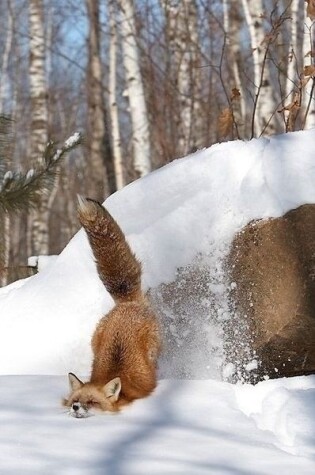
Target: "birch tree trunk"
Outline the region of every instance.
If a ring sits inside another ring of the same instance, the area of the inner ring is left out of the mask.
[[[4,215],[6,216],[3,216],[4,237],[3,242],[3,270],[0,274],[0,286],[4,286],[8,284],[9,271],[10,249],[10,239],[11,221],[9,215]]]
[[[304,25],[303,52],[304,64],[304,68],[309,66],[312,70],[312,74],[305,77],[309,79],[303,91],[304,92],[302,102],[303,109],[305,117],[304,124],[305,129],[315,128],[315,63],[314,59],[315,51],[315,22],[313,17],[311,18],[305,14]]]
[[[1,60],[0,93],[0,112],[1,114],[5,113],[6,85],[8,82],[8,71],[9,59],[12,47],[13,35],[13,16],[11,0],[7,0],[8,11],[8,24],[4,50]],[[3,262],[0,264],[4,267],[0,272],[0,286],[5,286],[8,282],[8,271],[10,256],[10,237],[11,221],[9,215],[4,215],[1,220],[0,237],[1,243],[0,247],[2,247],[1,251],[3,254]]]
[[[304,19],[305,15],[303,5],[305,0],[292,0],[290,7],[291,34],[288,55],[287,77],[285,85],[284,96],[282,99],[283,106],[284,106],[282,111],[284,115],[286,127],[286,131],[300,130],[303,125],[303,107],[301,110],[302,101],[304,93],[303,88],[303,65],[304,61],[303,54],[303,47]]]
[[[140,67],[140,59],[138,47],[136,39],[136,31],[134,5],[132,0],[118,0],[121,12],[121,18],[120,31],[122,40],[123,60],[125,70],[126,84],[126,91],[129,103],[132,126],[133,160],[135,172],[140,176],[144,176],[151,171],[150,146],[149,123],[143,83]]]
[[[117,35],[116,22],[117,18],[115,4],[116,6],[116,0],[108,0],[109,17],[110,25],[110,34],[109,57],[109,101],[111,124],[112,142],[114,165],[117,190],[121,189],[125,185],[124,172],[124,168],[122,154],[119,121],[118,107],[116,95],[117,83],[116,79],[117,77],[117,45],[118,39]]]
[[[46,74],[45,67],[45,43],[43,13],[43,5],[42,0],[29,0],[29,24],[30,46],[29,74],[31,105],[30,144],[29,154],[32,161],[35,162],[39,161],[43,155],[48,139],[48,119],[47,96]],[[49,254],[49,222],[48,197],[43,195],[39,209],[34,216],[32,227],[32,253],[37,254]]]
[[[254,113],[255,128],[253,135],[258,136],[262,133],[266,135],[271,134],[275,131],[274,121],[270,120],[274,113],[276,107],[274,99],[268,60],[265,56],[266,52],[265,35],[263,20],[264,9],[262,0],[242,0],[245,17],[249,32],[253,58],[254,80],[255,92],[257,101]]]
[[[290,14],[291,18],[291,33],[289,53],[288,61],[287,76],[285,92],[286,99],[290,100],[292,93],[297,89],[298,81],[299,77],[298,76],[302,69],[302,51],[301,44],[303,44],[303,40],[304,10],[301,6],[301,0],[293,0],[291,6],[291,10]]]
[[[100,49],[99,0],[86,0],[86,4],[89,18],[88,53],[89,54],[88,63],[87,80],[88,102],[88,174],[88,194],[101,202],[110,194],[110,190],[106,166],[111,160],[111,156],[108,132],[105,125],[106,118],[103,92],[101,54]]]
[[[13,27],[14,29],[13,20],[13,13],[12,9],[11,0],[8,0],[7,3],[8,20],[7,31],[5,42],[4,50],[1,61],[1,66],[0,70],[1,74],[0,79],[0,113],[5,113],[6,86],[9,82],[8,75],[8,70],[9,60],[11,52],[13,39]]]
[[[240,138],[247,138],[250,132],[246,130],[246,105],[244,89],[241,77],[241,46],[240,33],[241,29],[240,14],[240,5],[239,0],[223,0],[223,24],[226,37],[227,59],[229,68],[231,72],[230,91],[235,87],[240,93],[239,100],[232,102],[233,112],[238,128],[240,134]]]
[[[198,12],[196,0],[188,0],[186,5],[187,19],[186,24],[188,44],[187,45],[190,55],[189,61],[190,63],[190,84],[191,90],[187,91],[189,96],[192,96],[191,121],[190,129],[191,131],[191,138],[190,143],[187,144],[187,153],[199,149],[206,144],[203,143],[202,99],[202,86],[200,46],[200,42],[198,24]]]
[[[170,74],[172,79],[173,87],[177,89],[178,97],[178,109],[177,124],[178,146],[177,148],[179,155],[185,155],[192,150],[201,147],[201,141],[200,113],[201,103],[201,70],[198,66],[198,48],[199,43],[197,17],[197,6],[195,0],[160,0],[165,13],[167,29],[166,28],[170,57]]]

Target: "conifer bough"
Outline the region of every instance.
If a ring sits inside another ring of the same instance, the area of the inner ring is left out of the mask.
[[[76,132],[66,140],[61,148],[56,148],[54,142],[50,141],[47,145],[42,158],[36,165],[25,173],[8,170],[4,170],[6,161],[6,157],[0,152],[0,162],[2,162],[0,166],[0,213],[9,213],[36,207],[40,201],[41,193],[49,193],[58,172],[58,166],[65,154],[73,149],[82,142],[82,137],[80,133]],[[7,131],[3,127],[0,133],[2,145],[4,142]]]

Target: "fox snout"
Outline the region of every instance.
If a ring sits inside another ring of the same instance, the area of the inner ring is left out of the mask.
[[[75,402],[71,405],[70,409],[69,414],[74,417],[79,418],[89,417],[88,411],[88,409],[83,406],[80,402]]]

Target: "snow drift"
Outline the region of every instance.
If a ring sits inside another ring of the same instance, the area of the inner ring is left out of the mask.
[[[130,185],[107,200],[106,205],[122,227],[143,265],[145,286],[164,323],[165,337],[165,354],[161,366],[161,376],[187,378],[183,380],[161,381],[151,397],[137,401],[118,416],[91,417],[83,420],[67,417],[59,399],[67,393],[66,373],[71,370],[83,376],[90,372],[90,337],[98,320],[113,304],[100,282],[86,238],[81,230],[57,259],[35,276],[0,290],[0,451],[0,473],[10,474],[85,475],[118,474],[241,474],[266,475],[283,471],[289,475],[310,475],[314,473],[315,445],[314,416],[315,376],[265,381],[254,386],[215,381],[232,375],[234,365],[225,363],[223,328],[236,322],[227,302],[228,293],[235,290],[235,282],[227,282],[223,264],[236,233],[253,219],[282,216],[289,210],[315,201],[315,130],[271,138],[217,145],[175,162]],[[256,368],[256,360],[248,360],[247,372]],[[63,374],[63,376],[43,376],[48,374]]]
[[[222,264],[236,232],[253,219],[282,216],[285,212],[302,204],[315,202],[314,131],[305,131],[269,138],[265,138],[244,142],[233,142],[216,145],[174,162],[123,189],[107,199],[106,205],[123,229],[132,247],[143,264],[144,274],[144,287],[151,290],[152,300],[159,310],[165,327],[167,358],[162,361],[161,376],[220,378],[224,360],[222,341],[222,321],[229,320],[229,310],[226,303],[226,283]],[[98,279],[94,262],[85,236],[81,230],[55,261],[37,275],[23,282],[2,289],[0,293],[0,374],[63,374],[71,370],[80,374],[88,374],[91,360],[90,337],[97,321],[112,305],[111,299]],[[185,290],[193,288],[192,279],[196,266],[204,268],[205,282],[200,282],[201,293],[191,294]],[[185,304],[178,302],[180,293],[185,295]],[[170,295],[175,298],[170,304]]]

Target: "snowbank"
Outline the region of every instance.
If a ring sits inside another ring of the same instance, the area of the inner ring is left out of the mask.
[[[0,442],[0,474],[59,475],[165,475],[173,474],[190,475],[228,475],[235,474],[266,475],[282,473],[289,475],[310,475],[314,473],[315,462],[314,425],[309,424],[314,418],[315,377],[299,378],[261,383],[254,387],[238,386],[216,381],[162,381],[153,395],[146,399],[138,401],[117,416],[97,416],[84,419],[76,419],[68,416],[58,404],[66,389],[66,377],[22,376],[4,377],[0,379],[0,419],[1,423]],[[287,391],[287,404],[279,404],[283,391]]]
[[[163,364],[162,374],[174,375],[187,352],[186,342],[178,332],[176,317],[191,316],[191,326],[184,321],[183,331],[199,333],[204,339],[192,339],[189,344],[200,350],[190,369],[191,380],[162,380],[152,397],[136,402],[118,416],[102,416],[79,419],[69,418],[59,403],[67,390],[67,377],[37,376],[0,376],[0,472],[6,474],[88,475],[159,474],[235,474],[268,475],[275,473],[312,475],[315,467],[315,440],[314,419],[315,376],[261,382],[257,386],[233,385],[218,380],[221,374],[210,361],[220,361],[220,322],[229,319],[225,299],[226,286],[222,264],[235,233],[252,219],[282,215],[290,209],[306,203],[315,202],[315,130],[271,138],[217,145],[175,162],[130,185],[107,200],[106,205],[124,229],[132,246],[143,263],[145,288],[151,287],[154,300],[162,309],[175,343]],[[0,290],[0,374],[64,374],[71,370],[81,375],[88,375],[90,367],[90,337],[97,321],[113,304],[98,279],[91,252],[84,234],[81,230],[55,261],[35,276]],[[179,269],[191,265],[193,270],[196,262],[205,264],[210,298],[191,303],[191,281],[184,276],[178,288]],[[199,374],[200,367],[204,367],[204,381],[193,381]],[[163,301],[166,287],[171,302]],[[227,365],[223,370],[226,375],[232,370]],[[256,364],[251,361],[248,371]]]
[[[212,280],[209,285],[216,288],[224,305],[224,295],[220,263],[226,254],[230,243],[235,233],[252,219],[273,216],[281,216],[287,211],[304,203],[315,202],[315,168],[314,164],[315,142],[315,131],[305,131],[269,138],[263,138],[246,142],[239,141],[216,145],[174,162],[117,192],[106,201],[106,205],[123,228],[134,250],[143,263],[145,288],[156,288],[162,283],[168,283],[175,279],[177,269],[193,262],[197,255],[205,256],[212,271]],[[90,367],[90,337],[97,321],[112,305],[112,301],[99,281],[85,234],[81,230],[55,261],[38,275],[26,280],[23,286],[16,285],[0,290],[0,374],[64,374],[70,370],[87,375]],[[210,322],[208,326],[209,333],[213,333]]]

